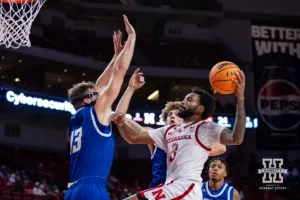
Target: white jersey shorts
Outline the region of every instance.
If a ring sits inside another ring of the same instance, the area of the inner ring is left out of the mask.
[[[154,188],[152,188],[139,192],[137,196],[141,199],[158,200],[202,200],[202,191],[201,189],[202,183],[189,180],[173,180],[167,183],[163,184],[162,184]]]

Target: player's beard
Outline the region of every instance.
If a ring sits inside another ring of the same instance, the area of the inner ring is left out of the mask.
[[[97,101],[98,100],[96,100],[92,101],[89,105],[91,106],[95,106],[95,105]]]
[[[185,119],[183,118],[188,118],[194,115],[195,112],[193,111],[195,110],[182,108],[182,110],[178,112],[178,117],[182,118]]]

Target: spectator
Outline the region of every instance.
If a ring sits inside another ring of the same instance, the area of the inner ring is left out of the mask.
[[[37,182],[36,181],[35,186],[32,190],[32,192],[34,195],[41,196],[45,196],[46,195],[43,191],[41,186],[39,182]]]

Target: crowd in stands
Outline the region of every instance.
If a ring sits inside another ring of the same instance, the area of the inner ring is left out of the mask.
[[[62,200],[66,191],[69,178],[69,167],[68,154],[54,153],[45,151],[29,150],[24,148],[20,149],[18,147],[14,148],[5,146],[5,147],[0,148],[0,200],[7,200]],[[111,173],[107,182],[107,188],[112,200],[119,200],[139,191],[146,188],[146,186],[142,187],[137,180],[128,181],[128,183],[124,184]]]
[[[18,200],[32,200],[30,199],[39,200],[45,199],[54,200],[60,200],[63,195],[61,188],[59,187],[60,181],[57,176],[60,169],[61,170],[67,172],[67,169],[63,170],[64,157],[56,154],[33,151],[29,151],[25,149],[3,147],[0,150],[0,180],[1,196],[3,200],[7,200],[11,199]],[[65,177],[69,175],[66,173]]]
[[[53,153],[45,151],[40,152],[35,150],[31,150],[8,147],[4,147],[0,149],[0,199],[4,200],[8,200],[12,199],[17,200],[58,200],[62,199],[66,191],[66,187],[69,176],[69,169],[68,154],[64,155],[60,153]],[[271,191],[267,192],[263,190],[259,190],[259,186],[262,186],[261,176],[257,174],[257,169],[262,168],[262,164],[253,153],[245,157],[243,150],[240,148],[231,149],[225,156],[229,165],[230,172],[225,181],[234,186],[240,194],[243,200],[300,200],[300,177],[299,173],[300,165],[300,159],[290,161],[284,158],[284,168],[288,168],[288,173],[284,174],[284,186],[287,190]],[[107,184],[107,188],[112,200],[119,200],[127,197],[139,191],[147,188],[149,180],[143,180],[142,175],[139,181],[135,180],[136,176],[132,176],[135,172],[128,170],[128,175],[119,171],[126,166],[121,166],[113,167],[114,170],[109,177]],[[142,167],[143,165],[149,165],[149,160],[139,161]],[[203,169],[202,177],[207,181],[207,171]],[[150,166],[143,168],[143,170],[150,170]],[[126,177],[126,179],[121,180],[118,176]],[[129,163],[134,161],[122,161]],[[144,172],[148,174],[152,172]]]

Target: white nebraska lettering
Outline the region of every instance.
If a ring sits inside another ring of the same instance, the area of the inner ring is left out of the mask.
[[[167,144],[171,143],[172,142],[179,141],[177,140],[182,140],[191,139],[191,135],[180,135],[182,136],[177,136],[170,138],[167,140]]]

